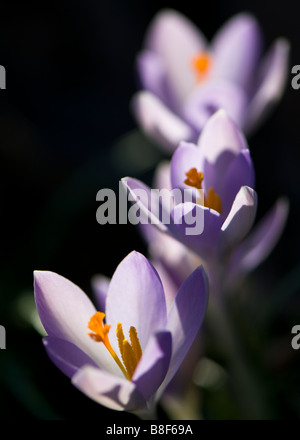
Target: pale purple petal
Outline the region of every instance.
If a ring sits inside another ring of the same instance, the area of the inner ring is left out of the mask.
[[[219,213],[201,205],[190,202],[180,203],[166,215],[169,214],[168,223],[162,224],[155,220],[155,216],[151,215],[146,200],[145,205],[142,200],[137,199],[137,203],[144,211],[155,227],[162,231],[167,233],[181,242],[202,257],[212,257],[216,252],[216,245],[223,220]],[[142,183],[134,179],[127,178],[123,180],[133,195],[136,191],[135,186],[143,187]]]
[[[106,303],[106,313],[107,323],[112,326],[112,330],[110,340],[113,347],[118,351],[118,345],[115,331],[119,322],[123,325],[123,331],[126,339],[128,336],[130,327],[135,326],[142,349],[144,349],[150,337],[154,332],[165,328],[166,320],[166,308],[165,297],[162,284],[156,271],[149,261],[141,254],[134,251],[129,254],[118,266],[111,280]]]
[[[222,250],[225,250],[236,245],[244,238],[251,228],[255,218],[257,206],[257,197],[255,191],[248,187],[244,186],[239,191],[233,203],[231,210],[222,226],[221,243]]]
[[[186,173],[192,168],[196,168],[198,172],[203,171],[203,163],[201,154],[199,149],[195,145],[191,143],[181,142],[180,144],[174,153],[171,160],[171,167],[170,171],[171,175],[171,180],[172,188],[186,189],[190,187],[183,182],[187,179]]]
[[[187,202],[187,203],[177,205],[172,212],[173,221],[170,225],[170,231],[174,237],[202,258],[210,260],[216,256],[217,249],[217,245],[219,238],[220,231],[223,221],[219,213],[213,210],[197,204]]]
[[[168,311],[176,295],[178,290],[178,286],[177,279],[174,279],[166,268],[164,264],[164,262],[159,259],[153,259],[152,257],[151,261],[158,273],[162,282],[165,294],[166,305],[167,311]],[[182,244],[176,241],[180,246]],[[178,273],[175,274],[178,275]]]
[[[157,333],[151,337],[147,345],[132,377],[132,381],[147,402],[152,395],[153,396],[163,381],[167,373],[171,359],[172,349],[172,340],[171,333],[166,331]]]
[[[98,310],[104,312],[105,310],[105,306],[106,298],[110,282],[109,278],[102,275],[95,275],[92,279],[92,286],[95,299],[96,307],[97,305]]]
[[[171,363],[168,374],[164,386],[170,381],[178,369],[190,348],[196,336],[204,318],[208,302],[208,281],[204,269],[200,266],[184,281],[177,295],[173,305],[168,315],[168,323],[167,327],[172,335],[173,346]]]
[[[154,191],[146,185],[137,179],[126,177],[121,180],[124,187],[129,193],[129,200],[133,202],[133,206],[129,209],[128,213],[131,223],[135,221],[138,223],[143,223],[146,225],[149,223],[153,224],[160,230],[166,232],[167,230],[167,226],[163,220],[168,220],[170,216],[169,212],[174,203],[172,195],[168,190],[164,191],[160,198],[157,191]],[[138,218],[134,219],[133,216],[138,217],[136,213],[139,209],[141,212],[141,221],[137,222]],[[134,215],[131,214],[133,211]]]
[[[88,336],[88,324],[92,315],[96,312],[94,305],[81,289],[70,281],[56,273],[43,271],[34,271],[34,278],[35,299],[39,315],[43,325],[48,335],[65,340],[75,345],[84,352],[103,368],[113,372],[118,375],[122,374],[109,353],[103,344],[97,343]]]
[[[187,396],[187,383],[186,381],[187,377],[194,377],[195,372],[195,368],[199,362],[201,358],[205,353],[205,348],[203,342],[205,338],[205,331],[201,333],[201,327],[197,334],[191,347],[177,371],[172,379],[167,386],[162,396],[162,406],[168,405],[170,398],[175,399],[179,402]]]
[[[183,111],[184,118],[199,134],[209,118],[220,109],[225,109],[229,117],[233,119],[237,125],[241,127],[244,122],[245,111],[248,101],[248,99],[243,89],[237,85],[223,80],[211,80],[200,84],[192,93],[185,103]]]
[[[249,86],[249,83],[261,54],[262,39],[260,29],[256,20],[249,14],[242,13],[235,16],[223,25],[214,38],[211,44],[211,49],[214,56],[214,74],[227,79],[238,84],[243,87]]]
[[[71,343],[64,340],[49,336],[43,339],[43,342],[46,349],[48,355],[52,362],[65,374],[70,378],[81,368],[85,365],[91,365],[97,367],[96,363],[82,351],[78,347]]]
[[[163,284],[166,300],[168,310],[181,284],[193,271],[200,263],[199,257],[195,253],[191,251],[184,245],[169,235],[161,233],[157,230],[157,234],[153,241],[150,243],[149,250],[151,256],[151,260],[158,272]]]
[[[222,109],[215,113],[208,121],[203,129],[198,142],[201,153],[204,155],[207,161],[213,164],[217,161],[219,157],[225,150],[235,155],[239,154],[243,150],[248,148],[247,142],[244,136],[237,126],[228,115],[225,110]]]
[[[262,218],[251,233],[239,246],[232,255],[230,262],[230,267],[231,277],[235,278],[252,270],[260,264],[263,260],[267,258],[279,240],[284,228],[286,224],[289,208],[289,204],[287,200],[282,198],[277,201],[275,205],[266,216]]]
[[[207,190],[212,187],[219,196],[222,204],[222,209],[221,213],[223,218],[226,218],[232,206],[234,200],[241,186],[254,186],[254,168],[250,156],[249,150],[245,149],[236,155],[226,149],[221,153],[215,163],[205,162],[204,167],[204,188]]]
[[[192,68],[191,63],[192,58],[202,52],[206,47],[206,42],[204,37],[196,26],[183,15],[173,10],[166,10],[157,14],[150,27],[146,40],[146,47],[160,55],[164,61],[171,92],[176,98],[179,107],[189,93],[196,84],[195,74]]]
[[[115,376],[105,371],[89,366],[85,366],[74,375],[72,379],[72,384],[94,401],[98,403],[114,410],[119,410],[132,411],[146,408],[146,403],[134,384],[130,381],[124,378]]]
[[[138,122],[148,136],[155,140],[169,153],[174,151],[181,140],[193,140],[196,136],[194,130],[160,101],[157,97],[149,92],[143,91],[138,93],[133,97],[132,104],[133,112]]]
[[[161,189],[165,188],[170,190],[172,189],[170,177],[170,161],[161,161],[156,168],[154,175],[153,182],[153,188]]]
[[[161,57],[154,52],[148,51],[146,50],[139,54],[137,58],[137,66],[139,77],[141,84],[142,88],[148,91],[157,96],[161,100],[169,107],[171,107],[170,97],[169,97],[167,89],[166,77],[166,73],[163,61]]]
[[[259,79],[259,83],[247,109],[247,113],[245,129],[248,133],[252,131],[262,124],[274,106],[282,96],[288,77],[289,59],[289,43],[284,39],[282,38],[275,41],[275,42],[263,61],[259,71],[257,75]]]
[[[214,188],[221,198],[222,202],[222,214],[225,218],[227,216],[230,210],[236,196],[242,186],[247,186],[253,189],[255,180],[254,171],[254,167],[250,157],[250,153],[249,150],[243,150],[240,154],[236,156],[228,167],[224,175],[219,175],[218,184],[215,185]]]
[[[94,306],[90,300],[80,288],[65,278],[55,273],[46,271],[34,271],[34,280],[35,298],[38,311],[41,321],[48,335],[67,340],[76,344],[77,338],[82,339],[78,336],[84,330],[86,334],[87,324],[90,318],[96,311]]]

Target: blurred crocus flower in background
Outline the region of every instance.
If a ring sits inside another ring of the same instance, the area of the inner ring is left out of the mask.
[[[217,278],[220,271],[226,272],[226,278],[221,280],[224,286],[253,268],[263,260],[273,248],[280,236],[284,226],[288,211],[288,203],[283,199],[279,199],[274,208],[258,224],[252,233],[248,235],[255,219],[257,203],[257,198],[254,188],[254,170],[246,140],[241,132],[224,110],[219,110],[208,121],[200,136],[198,145],[182,142],[174,153],[169,167],[165,165],[160,168],[159,184],[169,185],[172,189],[179,188],[183,191],[189,188],[194,192],[196,202],[185,202],[175,205],[170,214],[171,221],[169,225],[162,225],[160,217],[153,223],[153,213],[149,204],[139,197],[139,190],[152,191],[148,187],[138,180],[130,178],[123,178],[124,184],[135,201],[153,224],[141,229],[150,245],[149,247],[153,260],[159,263],[175,279],[182,273],[183,278],[199,264],[203,264],[211,280]],[[203,231],[198,235],[189,235],[185,233],[190,224],[191,218],[203,218]],[[204,200],[196,200],[199,189],[204,192]],[[161,241],[162,233],[167,233],[168,243]],[[177,246],[172,242],[172,238],[180,241]],[[153,228],[157,228],[159,232],[154,232]],[[184,252],[184,246],[190,250]],[[172,251],[173,246],[176,246],[176,251]],[[156,203],[160,204],[161,200],[157,199]]]
[[[144,47],[137,59],[137,68],[142,90],[133,97],[133,111],[142,129],[168,151],[172,152],[182,140],[195,142],[209,117],[219,109],[224,108],[240,128],[247,134],[252,133],[265,118],[282,95],[288,74],[288,63],[289,43],[283,38],[276,39],[268,52],[263,57],[263,40],[260,28],[255,18],[248,13],[241,13],[233,17],[221,27],[209,44],[199,29],[195,25],[179,12],[167,9],[158,13],[151,24],[146,35]]]
[[[202,267],[198,267],[182,285],[172,303],[167,309],[164,289],[156,270],[144,256],[136,252],[131,252],[118,266],[108,286],[106,278],[100,287],[100,307],[105,301],[105,312],[98,312],[90,300],[81,289],[65,278],[52,272],[35,271],[35,299],[41,321],[48,335],[44,340],[45,347],[50,358],[58,368],[69,377],[74,385],[93,400],[112,409],[130,411],[138,413],[151,410],[180,366],[193,342],[202,322],[207,307],[208,293],[206,277]]]

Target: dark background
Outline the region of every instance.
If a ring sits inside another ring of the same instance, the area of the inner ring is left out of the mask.
[[[147,156],[142,153],[145,140],[141,137],[141,147],[128,157],[122,149],[122,136],[137,128],[129,107],[131,96],[138,88],[134,65],[137,52],[141,49],[146,28],[156,12],[165,6],[177,9],[194,21],[210,39],[218,28],[235,13],[247,10],[255,15],[262,27],[267,49],[277,36],[286,36],[291,42],[290,67],[300,62],[299,4],[295,1],[220,1],[199,2],[191,1],[164,3],[160,1],[114,0],[104,1],[96,0],[50,1],[2,1],[0,19],[0,64],[6,67],[8,89],[0,91],[0,223],[1,227],[0,264],[0,324],[6,327],[7,349],[0,351],[0,418],[41,419],[67,419],[104,417],[113,413],[92,402],[70,385],[69,381],[47,358],[39,334],[27,324],[18,303],[26,291],[32,293],[32,273],[34,269],[54,271],[70,279],[90,295],[90,278],[98,272],[111,276],[118,263],[133,249],[146,253],[146,249],[135,228],[129,225],[100,226],[96,221],[96,192],[103,187],[117,189],[119,179],[127,174],[150,180],[153,166],[161,153],[155,149]],[[278,381],[282,381],[282,389],[276,397],[280,402],[276,408],[276,418],[300,418],[300,398],[296,365],[300,354],[290,349],[290,332],[293,325],[300,324],[299,313],[300,262],[299,257],[299,236],[300,92],[292,89],[290,75],[284,97],[270,118],[249,141],[257,177],[256,189],[259,197],[258,219],[268,210],[281,194],[290,198],[291,209],[285,233],[271,256],[253,275],[262,282],[264,303],[276,304],[272,317],[271,337],[286,340],[288,355],[282,363],[278,357]],[[120,413],[117,418],[122,420],[134,417]]]

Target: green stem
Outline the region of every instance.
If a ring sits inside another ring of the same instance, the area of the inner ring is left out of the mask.
[[[217,339],[218,344],[223,348],[231,379],[232,384],[237,398],[239,407],[242,412],[242,416],[248,419],[270,419],[270,412],[265,402],[262,384],[260,384],[245,350],[233,321],[228,314],[227,305],[225,299],[225,293],[215,282],[211,284],[210,300],[208,314],[208,324],[211,331]]]

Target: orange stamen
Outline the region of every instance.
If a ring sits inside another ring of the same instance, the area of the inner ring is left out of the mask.
[[[213,209],[221,214],[222,208],[222,202],[219,196],[214,190],[213,188],[209,188],[209,189],[205,198],[204,205],[205,206],[211,209]]]
[[[202,190],[202,182],[204,178],[204,174],[202,172],[198,172],[196,168],[192,168],[186,173],[187,179],[183,180],[186,185],[193,187],[199,190]],[[218,194],[215,192],[213,188],[209,188],[207,194],[204,198],[204,206],[215,210],[221,214],[222,208],[222,202]],[[196,203],[203,204],[203,197],[201,193],[199,198]]]
[[[193,57],[191,63],[194,70],[196,74],[197,80],[199,82],[203,80],[207,75],[211,67],[212,61],[211,55],[206,52],[202,52]]]
[[[132,326],[129,331],[130,343],[125,339],[121,323],[117,324],[116,334],[117,336],[119,348],[123,364],[111,346],[108,336],[109,331],[111,326],[106,324],[103,325],[103,321],[105,314],[101,312],[96,312],[91,318],[87,327],[94,333],[87,333],[91,338],[97,342],[102,342],[108,350],[126,378],[130,381],[142,354],[142,350],[138,338],[136,329]]]
[[[202,189],[202,183],[204,176],[202,172],[198,172],[196,168],[191,168],[186,174],[187,178],[184,182],[186,185],[197,188],[198,189]]]

